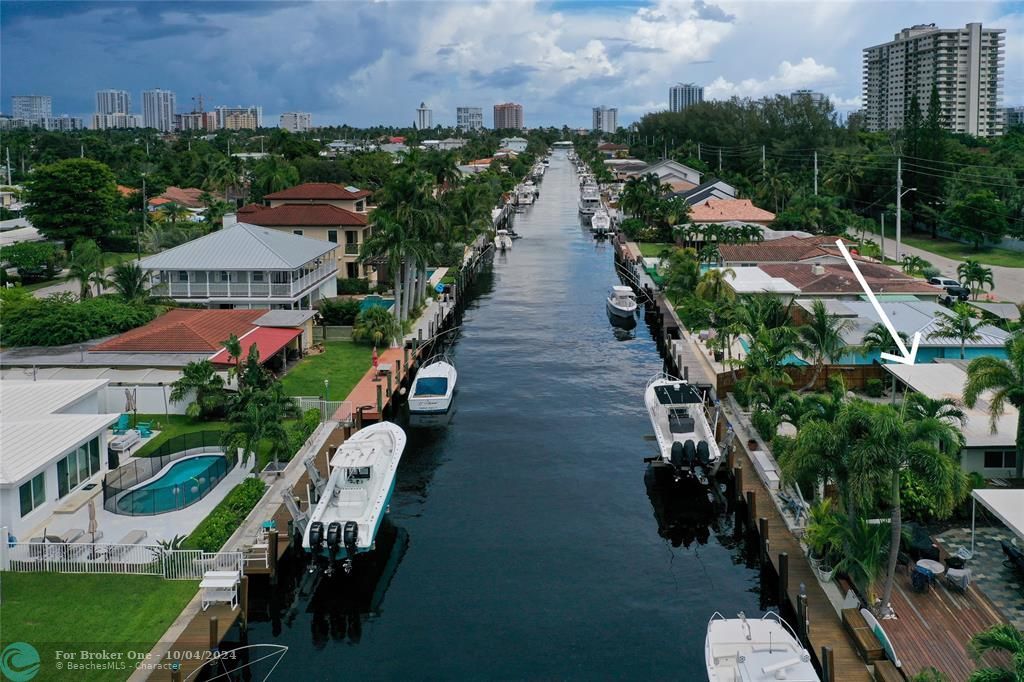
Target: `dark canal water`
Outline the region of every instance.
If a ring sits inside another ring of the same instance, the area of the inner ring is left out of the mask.
[[[646,380],[663,365],[644,321],[626,338],[609,325],[603,297],[615,278],[610,244],[597,244],[581,226],[576,209],[577,182],[569,161],[556,154],[543,181],[539,202],[518,218],[515,229],[523,236],[507,255],[496,255],[492,272],[483,274],[453,350],[460,377],[454,415],[446,430],[412,430],[375,565],[363,566],[362,577],[303,582],[301,569],[285,576],[270,602],[255,609],[248,642],[284,644],[290,648],[271,679],[704,679],[703,650],[706,622],[713,611],[761,613],[760,575],[742,540],[734,538],[730,513],[712,518],[699,498],[658,501],[660,516],[676,519],[676,528],[663,539],[645,483],[643,458],[657,452],[642,396]],[[266,599],[266,586],[254,585],[254,597]]]

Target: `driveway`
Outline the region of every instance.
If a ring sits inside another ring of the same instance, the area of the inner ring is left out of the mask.
[[[53,294],[66,293],[71,293],[77,296],[80,291],[80,282],[76,279],[69,279],[58,283],[37,289],[32,292],[34,297],[41,298],[45,298]],[[105,268],[104,275],[109,278],[113,271],[113,266]],[[65,269],[58,277],[66,277],[69,270]],[[104,293],[108,292],[110,288],[104,288]],[[95,285],[93,285],[93,291],[95,294]],[[135,262],[134,260],[129,262]]]
[[[995,287],[992,293],[1000,300],[1018,303],[1024,302],[1024,267],[1018,268],[1012,268],[1001,266],[987,266],[992,270]],[[918,256],[930,262],[934,267],[938,268],[943,276],[957,279],[957,266],[962,262],[927,251],[904,243],[901,248],[905,254]],[[893,248],[894,244],[887,239],[887,247]]]

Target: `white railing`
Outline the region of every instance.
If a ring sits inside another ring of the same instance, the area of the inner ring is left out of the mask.
[[[0,550],[0,570],[20,572],[86,573],[105,574],[152,575],[174,580],[200,580],[208,570],[237,570],[241,575],[244,559],[242,552],[207,552],[200,550],[170,550],[157,545],[138,545],[87,543],[15,543]]]
[[[332,259],[305,275],[288,283],[246,282],[163,282],[153,285],[152,292],[156,295],[177,298],[292,298],[330,275],[337,273],[337,261]]]
[[[354,415],[351,402],[347,401],[326,401],[321,398],[313,396],[301,396],[295,398],[300,409],[304,412],[314,408],[320,410],[321,416],[321,422],[332,421],[336,421],[343,425],[351,425]]]

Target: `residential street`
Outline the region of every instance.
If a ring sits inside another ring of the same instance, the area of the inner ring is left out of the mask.
[[[1024,268],[1013,268],[998,266],[986,266],[992,269],[995,286],[993,293],[1001,300],[1019,303],[1024,302]],[[904,244],[902,248],[905,254],[918,256],[926,260],[940,270],[942,275],[956,279],[958,261],[915,247]],[[893,257],[895,248],[894,240],[886,239],[886,249],[889,257]],[[1024,252],[1020,256],[1024,262]]]
[[[45,298],[51,295],[61,293],[72,293],[77,295],[80,290],[80,283],[76,280],[66,280],[59,283],[37,289],[32,292],[32,295],[37,298]],[[113,273],[113,267],[107,267],[104,273],[108,278]],[[68,271],[66,268],[59,276],[66,277]]]

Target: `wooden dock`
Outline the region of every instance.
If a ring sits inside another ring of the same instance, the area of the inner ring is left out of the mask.
[[[761,545],[768,548],[765,558],[769,561],[779,576],[779,598],[793,614],[802,612],[797,597],[800,583],[806,587],[807,638],[813,654],[824,669],[828,665],[821,654],[826,647],[830,648],[832,657],[831,680],[849,682],[872,680],[867,667],[860,658],[835,609],[818,581],[797,540],[790,531],[766,488],[759,478],[746,450],[736,439],[734,463],[740,465],[740,474],[737,478],[737,493],[749,502],[748,514],[761,534]],[[799,631],[799,623],[793,623],[794,627]]]
[[[159,682],[185,680],[208,661],[228,632],[242,615],[242,606],[233,608],[225,604],[218,604],[209,607],[206,611],[199,611],[174,644],[161,660],[165,665],[151,673],[146,679]],[[176,664],[177,669],[171,668]]]

